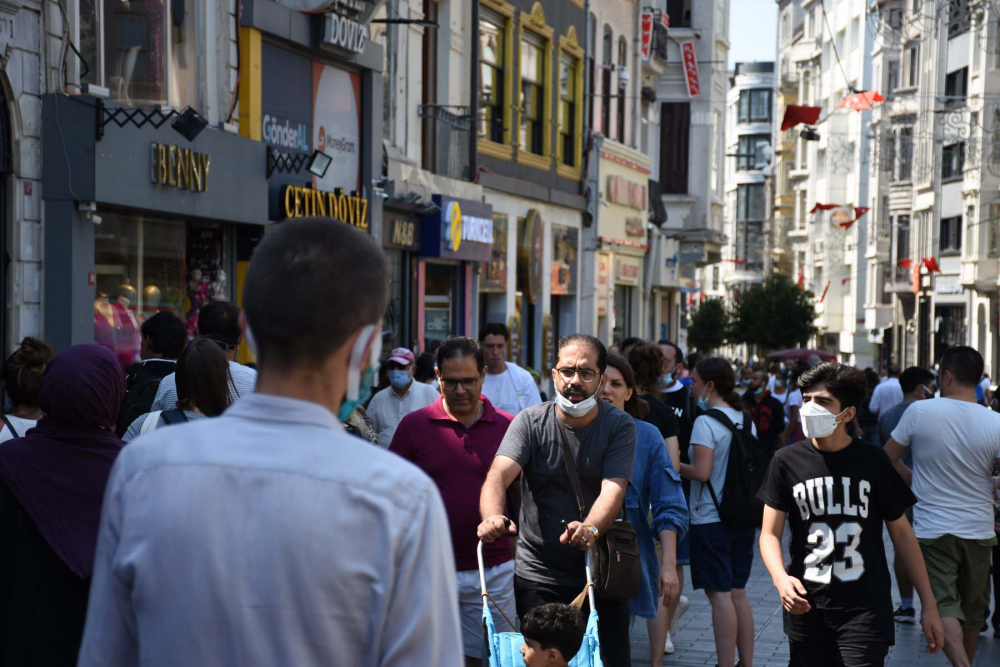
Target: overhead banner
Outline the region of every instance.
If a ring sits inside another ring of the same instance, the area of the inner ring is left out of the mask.
[[[641,13],[641,54],[643,60],[648,60],[651,54],[654,20],[653,13],[649,11],[645,11]]]
[[[700,83],[695,45],[694,41],[685,41],[680,44],[688,93],[689,97],[694,97],[700,94]]]

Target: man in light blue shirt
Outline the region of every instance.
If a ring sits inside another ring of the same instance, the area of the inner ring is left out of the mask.
[[[340,424],[366,396],[379,355],[381,319],[386,301],[387,270],[382,252],[369,236],[349,226],[325,220],[305,219],[282,224],[258,245],[246,278],[241,326],[260,363],[257,389],[219,417],[157,430],[125,446],[110,476],[105,498],[79,667],[209,665],[324,667],[331,665],[460,667],[463,663],[454,559],[446,513],[434,483],[421,470],[393,454],[346,434]],[[364,291],[342,277],[362,275],[368,279]]]

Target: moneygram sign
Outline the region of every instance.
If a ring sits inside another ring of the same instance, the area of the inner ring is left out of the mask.
[[[279,148],[304,152],[311,152],[311,132],[307,124],[277,117],[264,113],[262,120],[262,137],[263,141]]]

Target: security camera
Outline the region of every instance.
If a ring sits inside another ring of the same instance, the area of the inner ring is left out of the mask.
[[[617,70],[618,72],[618,79],[619,87],[623,90],[627,88],[629,81],[630,76],[628,70],[623,66],[619,66]]]
[[[102,217],[92,211],[85,214],[85,218],[96,226],[102,224]]]

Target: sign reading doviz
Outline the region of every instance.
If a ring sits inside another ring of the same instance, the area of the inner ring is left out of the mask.
[[[694,41],[686,41],[681,43],[681,50],[684,67],[686,81],[689,97],[694,97],[700,94],[700,82]]]
[[[369,37],[369,28],[347,17],[330,14],[326,17],[324,37],[325,43],[359,54],[363,52]]]
[[[654,19],[652,12],[648,11],[641,12],[641,54],[643,60],[648,60],[650,56],[652,43]]]

